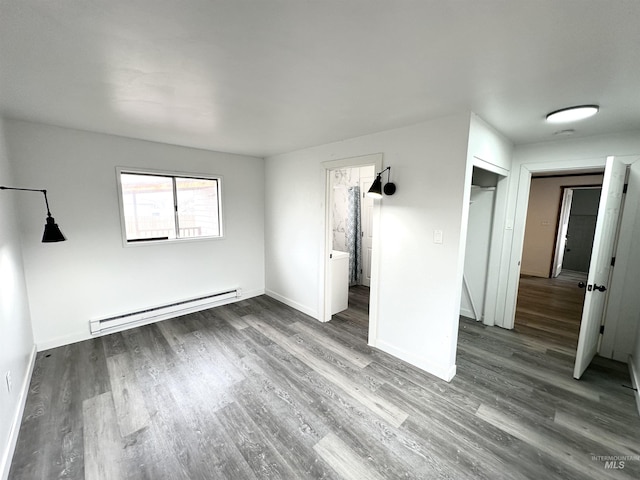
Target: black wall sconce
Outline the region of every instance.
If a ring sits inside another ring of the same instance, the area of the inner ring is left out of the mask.
[[[47,210],[47,215],[44,233],[42,239],[42,243],[47,243],[65,241],[66,239],[60,230],[50,212],[49,207],[46,190],[32,189],[1,186],[0,185],[0,190],[10,190],[25,191],[40,192],[44,194],[45,202]]]
[[[367,197],[375,198],[379,199],[382,198],[382,193],[384,190],[384,194],[389,196],[394,194],[396,191],[396,187],[394,183],[390,182],[390,166],[389,166],[377,174],[376,178],[367,193]],[[388,174],[387,182],[382,188],[382,174],[386,171]]]

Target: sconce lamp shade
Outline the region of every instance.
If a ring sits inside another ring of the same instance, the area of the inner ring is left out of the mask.
[[[382,187],[381,174],[377,174],[376,178],[367,193],[367,196],[371,198],[375,198],[379,199],[382,198]]]
[[[65,241],[67,240],[60,230],[53,217],[49,214],[46,220],[45,228],[42,239],[42,243],[47,243]]]
[[[396,187],[394,183],[390,182],[390,171],[391,167],[389,166],[383,170],[379,173],[377,173],[374,181],[367,193],[367,196],[376,199],[382,198],[382,192],[389,196],[394,194],[396,191]],[[381,175],[386,171],[388,174],[387,183],[385,184],[383,189]]]
[[[44,233],[43,232],[42,243],[48,243],[66,241],[65,235],[63,235],[51,214],[49,209],[49,205],[47,197],[47,191],[42,189],[34,189],[2,186],[1,186],[0,185],[0,190],[11,190],[20,191],[39,192],[43,194],[47,211],[47,215]]]

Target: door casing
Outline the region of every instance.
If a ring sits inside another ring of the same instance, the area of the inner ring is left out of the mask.
[[[366,155],[322,162],[321,171],[325,188],[324,221],[323,228],[322,251],[320,257],[320,267],[321,277],[319,296],[320,314],[319,319],[323,322],[331,321],[331,294],[330,258],[332,247],[332,231],[331,226],[332,214],[331,209],[333,192],[331,188],[330,177],[331,171],[339,168],[354,167],[373,165],[376,173],[382,171],[383,153]],[[373,207],[372,224],[372,254],[369,317],[369,327],[368,344],[376,347],[377,337],[378,315],[378,305],[380,250],[379,246],[380,206],[381,200],[376,200]]]
[[[504,231],[504,247],[510,246],[510,251],[505,255],[506,261],[501,266],[501,273],[500,278],[506,278],[506,281],[500,281],[498,289],[498,308],[501,312],[496,312],[496,319],[495,324],[507,329],[514,329],[518,286],[519,286],[520,269],[524,243],[524,236],[532,174],[538,173],[552,173],[563,174],[590,171],[596,169],[604,169],[606,162],[606,157],[602,157],[574,160],[521,164],[517,184],[517,197],[512,220],[507,219]]]

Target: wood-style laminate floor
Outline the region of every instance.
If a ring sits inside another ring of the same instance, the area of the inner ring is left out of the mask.
[[[587,282],[587,273],[573,272],[564,270],[557,278],[544,278],[522,275],[519,283],[514,330],[556,345],[566,347],[567,351],[575,353],[577,346],[585,294],[585,290],[577,287],[580,281]]]
[[[571,378],[572,358],[541,339],[461,320],[456,377],[449,384],[366,345],[366,290],[355,289],[353,307],[324,325],[265,296],[39,353],[10,474],[11,479],[279,479],[591,479],[640,477],[640,424],[629,382],[626,366],[598,359],[579,382]],[[614,469],[598,456],[628,456],[622,468]]]

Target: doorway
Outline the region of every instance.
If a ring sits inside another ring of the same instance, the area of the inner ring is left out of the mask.
[[[569,187],[563,187],[560,215],[557,230],[556,244],[552,272],[552,277],[558,277],[563,270],[588,273],[591,256],[599,203],[602,188],[601,183],[597,186]]]
[[[547,177],[580,176],[587,174],[603,174],[601,199],[599,205],[587,282],[582,282],[584,301],[578,303],[582,308],[577,346],[572,353],[575,358],[573,377],[579,380],[597,352],[602,335],[601,324],[607,304],[608,292],[614,260],[612,257],[616,251],[616,235],[620,228],[621,211],[624,204],[625,182],[629,161],[628,157],[609,157],[603,158],[520,164],[519,176],[513,176],[511,183],[513,187],[509,202],[502,202],[497,196],[497,205],[511,203],[510,211],[505,211],[503,244],[507,248],[502,250],[499,272],[496,283],[495,310],[491,311],[491,296],[486,296],[490,319],[493,313],[494,325],[509,329],[514,328],[521,275],[527,266],[523,254],[525,225],[529,218],[528,211],[531,186],[534,177],[543,176]],[[548,262],[532,262],[529,266],[537,267],[542,274],[537,276],[548,279],[552,270],[553,253],[549,253]],[[545,228],[554,236],[554,223],[543,219],[536,224]],[[492,239],[500,237],[503,231],[492,234]],[[557,213],[559,199],[554,203]],[[467,175],[471,177],[469,168]],[[488,282],[488,287],[494,282]]]
[[[485,170],[477,166],[473,166],[471,184],[463,276],[463,284],[460,309],[460,315],[479,321],[485,320],[485,302],[487,290],[487,282],[491,251],[491,242],[494,225],[496,198],[496,192],[499,181],[504,177],[496,173]]]
[[[330,170],[331,206],[332,252],[348,253],[348,260],[349,268],[348,283],[350,287],[359,286],[370,287],[373,231],[372,219],[374,202],[372,198],[365,196],[367,191],[374,179],[375,169],[374,165],[342,167]]]
[[[524,243],[514,325],[515,330],[549,342],[563,349],[569,354],[575,354],[579,334],[585,291],[578,288],[580,282],[586,284],[598,210],[603,174],[597,172],[585,174],[569,172],[561,175],[534,174],[531,179],[524,237]]]
[[[321,293],[321,304],[323,308],[322,320],[326,322],[336,318],[342,312],[357,311],[360,324],[366,317],[369,343],[375,341],[377,329],[377,250],[377,235],[380,211],[380,203],[365,196],[377,172],[382,169],[382,154],[377,154],[331,161],[322,163],[326,189],[325,201],[324,252],[323,268],[324,274],[324,288]],[[347,268],[338,269],[337,257],[346,257]]]
[[[514,219],[516,227],[512,239],[511,261],[515,262],[509,268],[509,278],[504,293],[507,299],[501,326],[511,329],[514,325],[517,294],[521,270],[522,246],[520,240],[524,241],[524,226],[528,205],[532,174],[546,172],[559,173],[581,168],[584,170],[605,167],[597,221],[587,282],[580,286],[586,288],[573,376],[578,380],[597,353],[602,333],[601,325],[604,317],[612,268],[612,260],[616,247],[616,237],[619,227],[619,221],[623,203],[625,178],[628,171],[625,159],[609,156],[604,159],[592,159],[577,161],[557,162],[552,165],[537,164],[521,165],[518,185]]]

